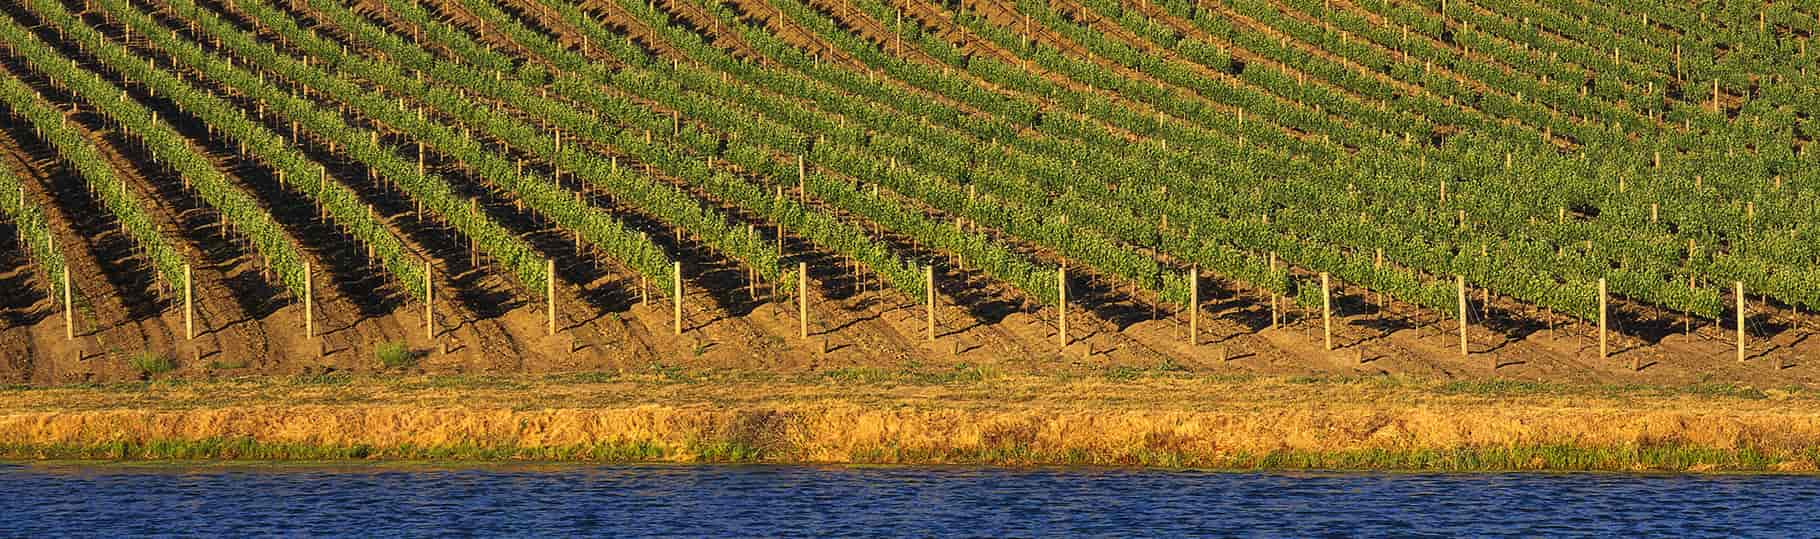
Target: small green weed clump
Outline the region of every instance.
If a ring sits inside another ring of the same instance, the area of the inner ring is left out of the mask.
[[[229,360],[218,360],[209,362],[209,368],[215,370],[234,370],[247,368],[248,364],[245,359],[231,359]]]
[[[149,351],[143,351],[136,354],[129,359],[129,364],[136,370],[145,375],[156,375],[174,370],[176,366],[174,360],[162,354]]]
[[[393,341],[382,344],[376,349],[375,354],[380,363],[388,369],[405,367],[415,363],[416,355],[402,342]]]

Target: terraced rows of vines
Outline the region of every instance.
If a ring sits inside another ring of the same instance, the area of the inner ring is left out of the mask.
[[[424,372],[522,372],[699,367],[816,372],[937,366],[963,372],[1103,368],[1111,372],[1390,373],[1445,377],[1804,382],[1820,371],[1809,359],[1820,294],[1820,170],[1815,164],[1820,8],[1805,2],[1540,0],[426,0],[0,0],[1,226],[8,237],[0,253],[0,377],[24,383],[76,383],[141,378],[146,356],[171,358],[179,375],[380,371],[376,350],[403,344]]]

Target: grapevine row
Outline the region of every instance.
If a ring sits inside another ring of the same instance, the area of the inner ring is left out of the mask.
[[[239,232],[249,238],[259,254],[279,277],[279,282],[297,297],[304,296],[303,260],[295,239],[273,220],[262,205],[213,166],[208,159],[191,147],[185,138],[138,101],[125,99],[125,90],[86,70],[65,70],[60,67],[69,61],[35,36],[11,43],[14,48],[34,60],[30,64],[46,75],[62,71],[60,79],[80,98],[100,111],[145,145],[155,162],[174,169],[185,181],[186,185]],[[111,69],[116,70],[126,78],[176,86],[177,81],[152,69],[50,0],[31,0],[30,7],[46,22],[59,29]],[[9,19],[0,24],[26,34]]]

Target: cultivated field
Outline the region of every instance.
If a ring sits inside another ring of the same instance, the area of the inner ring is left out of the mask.
[[[1813,335],[1820,295],[1820,169],[1811,150],[1820,98],[1813,39],[1820,9],[1809,3],[1546,0],[0,0],[0,229],[0,347],[0,379],[32,384],[339,371],[478,373],[707,368],[795,372],[970,365],[1023,374],[1095,368],[1295,375],[1321,373],[1673,383],[1811,384],[1820,372]]]

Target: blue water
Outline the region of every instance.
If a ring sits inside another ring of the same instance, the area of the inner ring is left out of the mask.
[[[0,465],[0,536],[292,535],[657,536],[1354,536],[1820,536],[1820,477],[1491,474],[1487,475],[1268,473],[1229,473],[1077,469],[845,468],[759,466],[696,467],[664,466],[433,468],[166,467]]]

